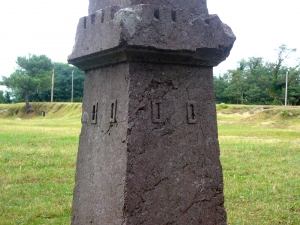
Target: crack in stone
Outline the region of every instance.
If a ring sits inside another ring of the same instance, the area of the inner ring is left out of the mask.
[[[153,190],[158,186],[161,184],[159,183],[163,183],[162,182],[169,179],[170,178],[166,177],[161,179],[155,184],[154,185],[152,188],[144,190],[143,194],[144,192],[144,194]]]
[[[107,133],[109,133],[111,129],[113,126],[114,125],[110,124],[109,129],[104,133],[104,137]]]
[[[138,111],[145,107],[147,104],[148,98],[144,98],[139,104],[131,113],[129,116],[129,121],[130,123],[133,119],[134,121],[134,117]]]
[[[182,214],[186,214],[189,209],[190,209],[196,204],[200,203],[200,201],[193,201],[183,212]]]

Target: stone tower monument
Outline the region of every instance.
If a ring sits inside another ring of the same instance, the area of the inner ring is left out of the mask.
[[[89,16],[80,19],[73,51],[69,58],[69,63],[75,65],[86,72],[83,103],[82,126],[77,163],[72,214],[72,225],[98,224],[102,225],[226,225],[226,213],[224,207],[222,169],[220,164],[213,82],[213,67],[227,58],[236,38],[230,28],[221,22],[217,15],[209,15],[205,0],[90,0]]]

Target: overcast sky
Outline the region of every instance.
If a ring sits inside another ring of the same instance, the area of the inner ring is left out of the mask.
[[[0,5],[0,76],[9,76],[14,70],[17,56],[24,56],[30,53],[39,55],[44,54],[51,58],[54,62],[66,62],[67,57],[71,52],[73,46],[78,19],[86,15],[88,10],[88,0],[1,0]],[[247,58],[253,56],[258,56],[262,57],[266,60],[271,61],[276,59],[276,52],[273,50],[282,44],[286,44],[290,47],[299,49],[294,58],[300,54],[300,34],[299,27],[300,17],[298,1],[292,0],[265,0],[207,0],[208,7],[210,14],[218,14],[222,21],[230,26],[237,37],[236,41],[229,57],[227,60],[214,69],[215,76],[229,69],[235,68],[237,61],[243,58]]]

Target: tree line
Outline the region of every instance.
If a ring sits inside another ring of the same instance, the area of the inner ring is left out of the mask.
[[[84,82],[84,72],[80,70],[75,66],[71,66],[65,63],[56,62],[52,62],[51,59],[44,55],[30,55],[22,57],[17,57],[16,63],[17,65],[15,72],[8,77],[3,77],[3,81],[1,83],[11,89],[11,92],[0,92],[0,103],[21,102],[25,100],[27,109],[29,111],[33,110],[29,102],[49,102],[51,99],[52,75],[54,71],[54,91],[53,100],[57,102],[67,102],[71,100],[72,86],[72,72],[73,74],[73,101],[80,102],[82,101]]]
[[[214,77],[216,103],[241,104],[276,105],[285,104],[286,78],[288,73],[288,105],[300,105],[300,65],[299,61],[295,66],[286,66],[286,61],[297,49],[290,49],[285,45],[281,45],[277,50],[277,60],[274,62],[268,62],[260,57],[252,57],[240,60],[235,69],[231,69],[219,76]],[[79,70],[77,67],[71,66],[65,63],[53,62],[47,56],[43,55],[38,56],[29,54],[28,56],[18,57],[16,62],[17,68],[14,73],[8,77],[4,77],[1,83],[10,88],[12,92],[6,92],[0,91],[0,103],[22,102],[25,100],[28,111],[32,110],[29,102],[49,102],[51,98],[51,78],[54,68],[54,101],[59,102],[67,102],[71,100],[72,73],[74,74],[73,101],[78,102],[82,102],[84,81],[84,72]]]
[[[246,60],[244,58],[238,62],[237,68],[228,70],[227,72],[220,76],[214,78],[216,98],[217,103],[242,104],[276,105],[281,105],[285,104],[286,76],[288,73],[288,105],[300,105],[300,78],[299,61],[295,66],[289,67],[285,65],[286,60],[297,50],[295,49],[290,49],[285,45],[281,45],[277,50],[277,60],[274,62],[266,62],[260,57],[251,57]]]
[[[2,103],[7,104],[13,102],[11,101],[10,92],[8,91],[4,91],[0,90],[0,104]]]

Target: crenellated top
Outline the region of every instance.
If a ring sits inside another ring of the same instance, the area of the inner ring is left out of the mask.
[[[182,9],[189,11],[189,12],[197,15],[204,14],[208,14],[207,6],[206,4],[206,0],[187,0],[189,1],[183,0],[89,0],[89,14],[92,14],[101,9],[111,6],[117,6],[121,8],[123,8],[135,6],[141,4],[150,4],[154,6],[161,7],[179,8]]]
[[[216,66],[227,58],[235,40],[235,37],[231,30],[226,24],[222,23],[217,15],[197,15],[182,9],[142,4],[131,7],[121,8],[117,6],[110,6],[100,10],[86,17],[81,18],[78,25],[75,44],[72,53],[68,59],[70,63],[84,69],[115,63],[123,62],[127,60],[137,60],[146,61],[159,59],[158,54],[162,54],[164,59],[169,58],[165,55],[184,55],[185,59],[180,62],[191,64],[207,66]],[[97,57],[99,58],[101,54],[104,58],[96,66],[94,61],[90,66],[85,61],[85,68],[81,67],[78,63],[82,57]],[[143,52],[141,56],[129,59],[129,53],[133,51],[137,54]],[[164,62],[177,63],[173,56]],[[109,55],[114,54],[114,62],[111,61]],[[119,54],[117,58],[115,54]]]
[[[120,19],[126,23],[129,18],[125,18],[129,13],[132,19],[134,15],[138,20],[146,22],[146,21],[150,22],[151,20],[166,24],[167,23],[174,23],[176,22],[183,23],[181,22],[193,24],[197,20],[201,20],[205,22],[209,16],[204,17],[204,18],[199,15],[192,14],[178,8],[156,7],[151,6],[142,4],[133,8],[126,8],[122,9],[117,6],[111,6],[101,9],[90,15],[82,18],[79,23],[82,24],[84,29],[93,29],[94,25],[104,24],[111,23],[113,20],[116,24]]]

